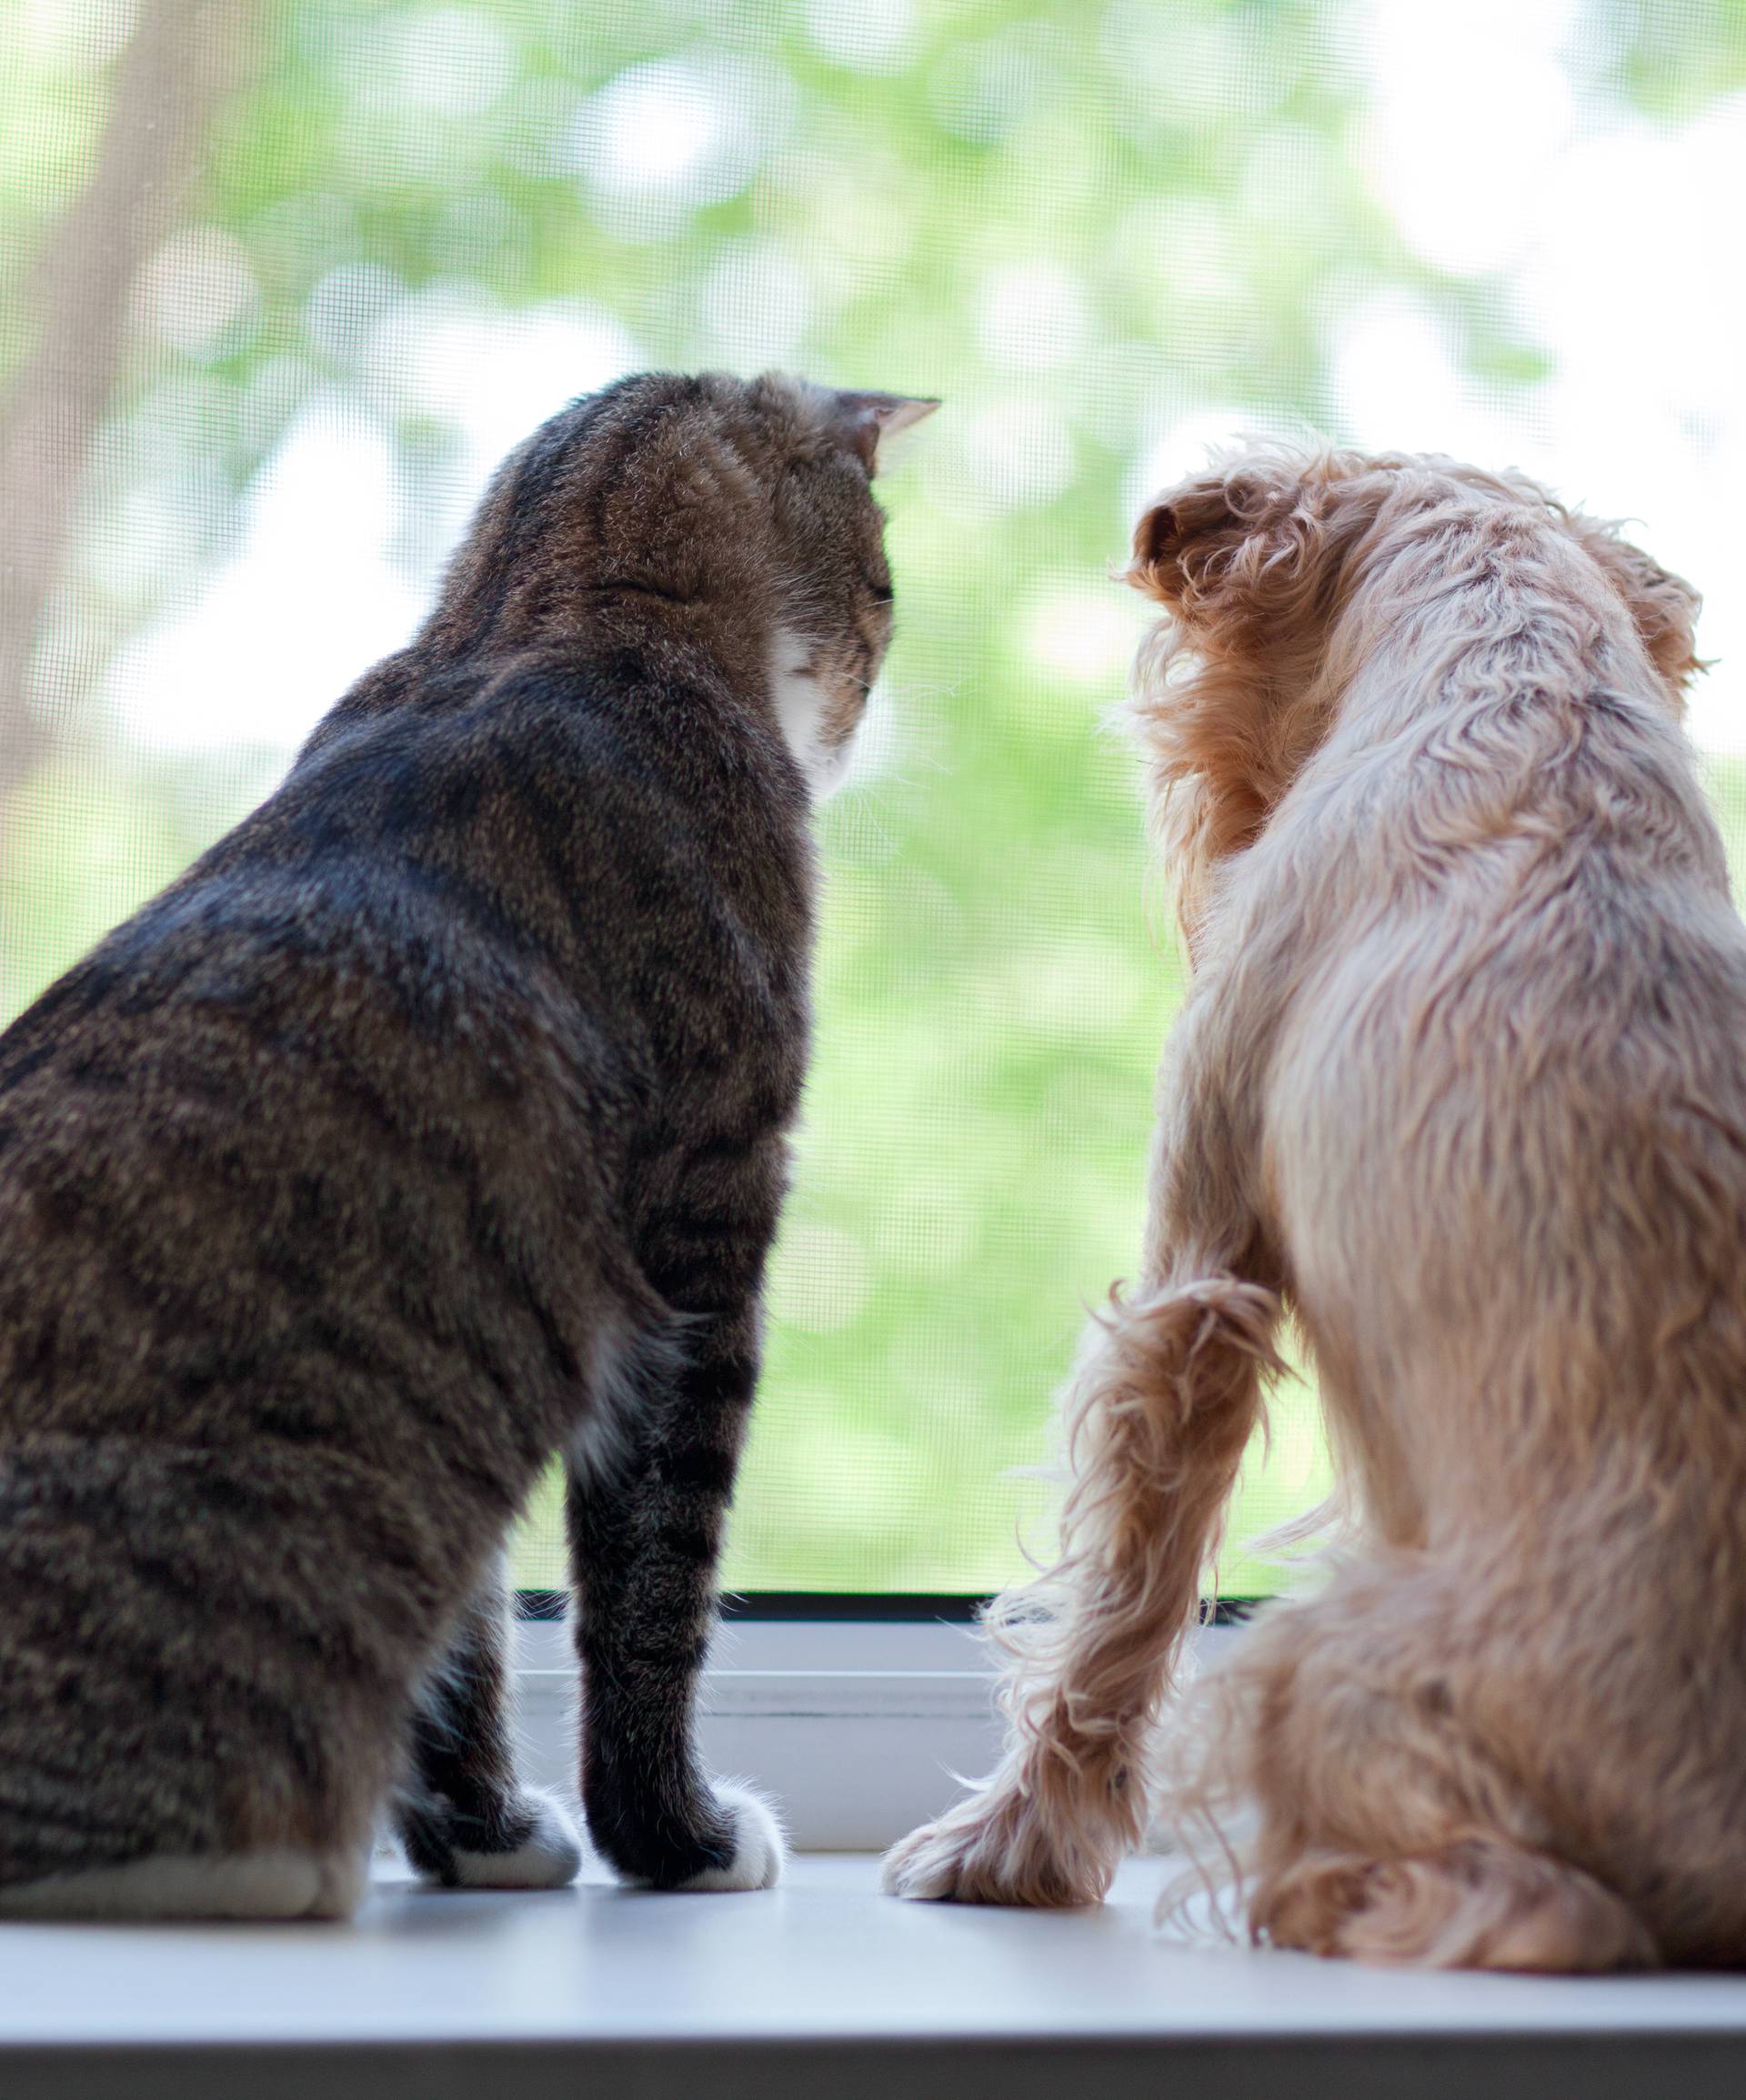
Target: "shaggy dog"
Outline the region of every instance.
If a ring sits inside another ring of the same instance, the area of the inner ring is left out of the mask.
[[[1612,530],[1531,486],[1430,457],[1255,450],[1168,495],[1139,524],[1130,578],[1169,610],[1139,657],[1138,708],[1195,971],[1165,1068],[1142,1279],[1095,1328],[1065,1406],[1071,1478],[1059,1566],[996,1609],[1008,1648],[1008,1754],[975,1796],[892,1854],[887,1885],[906,1894],[1039,1904],[1094,1901],[1144,1830],[1159,1753],[1166,1819],[1227,1842],[1251,1934],[1279,1944],[1388,1962],[1531,1969],[1746,1961],[1746,934],[1731,905],[1722,845],[1680,723],[1697,598]],[[1313,1354],[1341,1480],[1363,1514],[1359,1538],[1312,1599],[1270,1608],[1159,1739],[1159,1718],[1288,1309]]]

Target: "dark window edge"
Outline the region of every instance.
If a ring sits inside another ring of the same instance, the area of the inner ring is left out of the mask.
[[[747,1622],[974,1623],[989,1600],[984,1593],[845,1593],[802,1591],[756,1591],[723,1594],[719,1603],[724,1618]],[[568,1594],[567,1591],[522,1589],[516,1593],[517,1616],[524,1621],[557,1622],[567,1616]],[[1262,1599],[1251,1597],[1221,1597],[1201,1608],[1202,1622],[1221,1624],[1241,1623]]]

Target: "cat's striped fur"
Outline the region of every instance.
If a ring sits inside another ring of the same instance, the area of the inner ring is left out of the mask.
[[[595,1841],[618,1872],[664,1886],[755,1885],[775,1877],[781,1840],[761,1805],[710,1783],[692,1742],[692,1690],[712,1619],[716,1552],[758,1368],[758,1292],[805,1061],[811,889],[808,767],[850,736],[889,635],[889,582],[869,480],[878,437],[920,405],[718,376],[628,379],[552,419],[505,464],[421,633],[336,705],[268,801],[52,988],[0,1040],[0,1909],[331,1915],[356,1904],[376,1817],[393,1797],[413,1863],[440,1883],[566,1881],[579,1855],[561,1812],[517,1787],[509,1741],[499,1549],[545,1462],[568,1453],[577,1638],[584,1667],[583,1794]],[[771,675],[801,637],[816,738],[793,750]]]

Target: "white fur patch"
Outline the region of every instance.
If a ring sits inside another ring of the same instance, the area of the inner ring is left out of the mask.
[[[678,1886],[685,1893],[739,1892],[768,1888],[779,1881],[787,1861],[787,1843],[781,1825],[770,1805],[750,1789],[732,1782],[717,1782],[714,1788],[716,1802],[728,1814],[733,1829],[735,1850],[733,1861],[726,1866],[707,1869]]]
[[[686,1361],[685,1331],[682,1322],[667,1329],[637,1329],[621,1319],[603,1325],[592,1346],[587,1376],[588,1398],[587,1412],[572,1435],[565,1455],[571,1473],[585,1482],[611,1472],[631,1450],[631,1429],[645,1411],[650,1392],[664,1387],[678,1375]]]
[[[565,1887],[574,1881],[583,1864],[583,1849],[576,1826],[565,1810],[548,1796],[535,1794],[525,1797],[537,1812],[536,1824],[528,1837],[514,1851],[486,1854],[457,1850],[453,1855],[458,1885],[468,1888],[546,1889]]]
[[[854,739],[827,749],[820,732],[828,697],[809,668],[813,655],[812,644],[790,630],[778,628],[773,638],[769,674],[771,700],[785,739],[816,800],[824,799],[839,785],[846,771]]]
[[[625,1425],[636,1410],[637,1388],[632,1358],[621,1331],[609,1327],[597,1335],[592,1346],[587,1376],[587,1412],[573,1434],[567,1455],[571,1473],[585,1479],[608,1470],[626,1449]]]
[[[367,1854],[311,1854],[286,1850],[225,1855],[150,1857],[125,1864],[65,1874],[0,1888],[0,1916],[146,1919],[346,1919],[355,1913],[368,1886]]]

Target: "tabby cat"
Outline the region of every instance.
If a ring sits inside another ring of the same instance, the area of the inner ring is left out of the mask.
[[[807,1060],[812,799],[838,774],[890,635],[892,595],[870,482],[882,442],[933,403],[716,375],[628,378],[554,417],[500,470],[416,639],[366,674],[319,725],[276,794],[45,994],[0,1040],[0,1908],[12,1913],[344,1916],[359,1902],[376,1816],[390,1801],[418,1873],[447,1885],[559,1885],[578,1869],[578,1839],[558,1806],[517,1786],[507,1697],[502,1541],[545,1464],[564,1454],[582,1686],[582,1794],[594,1841],[621,1876],[663,1888],[757,1888],[779,1874],[783,1840],[768,1808],[705,1774],[693,1739],[693,1689],[712,1622],[717,1552],[758,1367],[760,1280],[785,1185],[785,1141]]]

